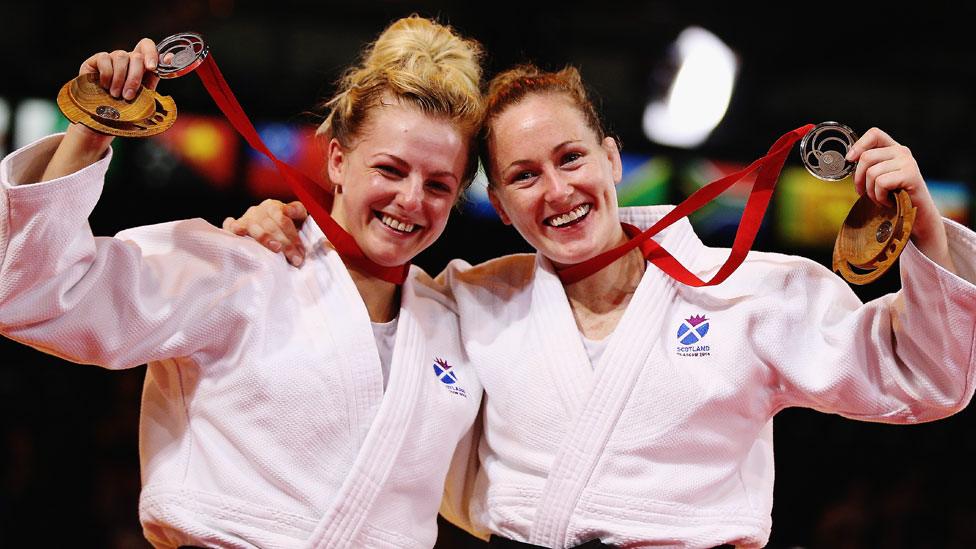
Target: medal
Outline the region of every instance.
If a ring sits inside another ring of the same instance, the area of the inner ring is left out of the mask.
[[[815,126],[813,130],[804,136],[800,143],[801,159],[805,168],[818,179],[832,181],[842,180],[855,170],[856,164],[849,162],[845,159],[846,154],[856,141],[858,137],[853,130],[845,125],[835,122],[825,122]]]
[[[202,64],[209,54],[209,48],[199,33],[185,32],[172,35],[163,39],[157,46],[159,57],[156,73],[162,79],[175,78],[190,73]]]
[[[145,137],[158,134],[171,127],[176,120],[177,112],[175,103],[171,97],[161,95],[142,86],[131,101],[113,97],[100,86],[98,74],[91,73],[81,75],[65,84],[58,94],[57,101],[59,108],[71,122],[80,123],[100,133],[125,137]]]
[[[173,99],[141,86],[133,99],[114,98],[100,86],[98,74],[91,73],[81,75],[65,84],[58,95],[57,102],[60,109],[71,122],[80,123],[100,133],[123,137],[146,137],[158,134],[170,128],[177,118],[177,109]],[[166,38],[158,44],[159,61],[155,72],[161,79],[174,78],[187,74],[202,64],[209,53],[201,35],[188,32],[174,35]]]
[[[861,285],[874,281],[891,267],[906,245],[912,230],[916,211],[906,190],[899,190],[891,195],[895,206],[889,207],[876,204],[866,195],[862,195],[853,205],[838,234],[833,251],[832,268],[850,283]],[[811,175],[821,180],[836,181],[844,179],[856,169],[856,164],[847,161],[845,157],[857,139],[857,135],[848,126],[835,122],[825,122],[815,126],[800,142],[800,153],[802,162]]]

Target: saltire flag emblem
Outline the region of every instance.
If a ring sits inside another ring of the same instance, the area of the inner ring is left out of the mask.
[[[440,381],[446,385],[454,385],[457,381],[456,375],[447,361],[439,358],[435,358],[435,362],[432,366],[435,374]]]
[[[677,338],[682,345],[691,345],[700,341],[708,333],[709,327],[709,320],[702,315],[694,315],[687,319],[678,327],[677,334]]]

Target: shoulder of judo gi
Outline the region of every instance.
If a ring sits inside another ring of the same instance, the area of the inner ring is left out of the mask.
[[[417,304],[439,312],[457,314],[457,308],[453,293],[445,280],[445,276],[443,272],[436,279],[431,277],[426,271],[415,265],[411,265],[407,281],[403,287],[403,292],[409,292],[411,297]]]
[[[770,252],[750,251],[741,266],[721,284],[704,288],[683,287],[678,291],[685,293],[704,292],[716,300],[767,299],[772,303],[779,302],[783,305],[798,298],[802,301],[822,298],[827,295],[856,307],[861,302],[846,283],[837,275],[824,266],[810,259],[801,256]],[[708,279],[716,273],[729,255],[729,250],[724,248],[711,248],[702,246],[696,260],[696,268],[701,278]]]
[[[463,293],[467,297],[482,296],[505,300],[529,287],[533,278],[536,266],[536,254],[513,254],[492,259],[474,266],[462,260],[453,260],[448,266],[436,279],[448,286],[458,299],[457,293]]]
[[[272,252],[250,238],[242,238],[214,226],[199,217],[132,228],[120,231],[115,238],[136,246],[145,261],[163,261],[167,270],[176,270],[181,266],[185,269],[192,269],[197,272],[208,272],[217,278],[238,277],[245,274],[274,276],[291,268],[281,255]]]

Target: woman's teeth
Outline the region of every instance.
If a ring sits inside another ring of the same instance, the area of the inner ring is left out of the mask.
[[[409,233],[414,231],[416,225],[412,223],[407,223],[401,222],[388,215],[381,215],[380,219],[382,223],[392,228],[401,232]]]
[[[548,220],[548,224],[553,227],[560,227],[570,223],[584,216],[591,210],[591,204],[583,204],[568,212],[568,213],[552,217]]]

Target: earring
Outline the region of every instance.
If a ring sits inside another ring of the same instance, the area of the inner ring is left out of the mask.
[[[334,194],[339,195],[337,194],[342,194],[342,185],[338,184],[333,184],[333,190]]]

